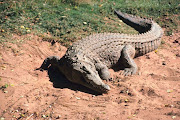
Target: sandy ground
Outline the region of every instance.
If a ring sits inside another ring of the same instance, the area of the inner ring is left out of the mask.
[[[168,36],[163,37],[164,44],[161,45],[159,49],[135,59],[139,69],[137,75],[126,77],[119,75],[120,71],[114,72],[111,68],[110,70],[113,81],[106,82],[111,88],[108,94],[98,95],[95,94],[90,90],[86,88],[61,79],[62,78],[54,68],[49,71],[42,71],[34,70],[39,67],[47,56],[56,55],[62,57],[67,49],[57,43],[53,45],[49,42],[44,41],[40,38],[34,35],[18,36],[14,35],[13,39],[19,41],[17,44],[9,43],[0,46],[0,116],[1,120],[22,119],[24,120],[39,119],[84,120],[124,120],[128,119],[133,120],[172,120],[170,119],[180,120],[180,33],[177,33],[172,36],[166,37]]]

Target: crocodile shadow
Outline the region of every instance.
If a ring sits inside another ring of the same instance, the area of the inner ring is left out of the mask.
[[[124,61],[123,56],[124,58],[123,54],[122,54],[119,59],[118,62],[111,67],[115,72],[117,72],[121,70],[123,70],[128,67],[127,63]]]
[[[59,88],[62,89],[66,88],[70,89],[74,91],[79,91],[94,95],[102,95],[102,93],[99,93],[91,89],[86,87],[79,84],[74,83],[69,81],[58,69],[56,66],[54,66],[50,65],[48,68],[48,65],[46,69],[43,69],[46,70],[48,74],[49,78],[49,81],[53,83],[53,87],[55,88]],[[121,61],[124,61],[120,59],[122,58],[120,58],[118,63],[111,68],[115,71],[115,72],[121,70],[123,70],[125,68],[123,64],[121,63],[125,63]],[[44,71],[42,69],[38,68],[36,70]]]
[[[79,91],[94,95],[102,95],[102,93],[99,93],[88,88],[84,86],[74,83],[70,82],[64,75],[60,73],[57,67],[51,66],[47,69],[48,75],[49,77],[51,82],[53,83],[53,87],[55,88],[59,88],[62,89],[66,88],[70,89],[74,91]]]

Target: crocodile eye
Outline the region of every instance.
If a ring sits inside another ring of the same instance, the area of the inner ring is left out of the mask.
[[[85,71],[87,71],[86,67],[84,66],[82,66],[81,69]]]
[[[81,69],[88,74],[90,74],[89,70],[84,66],[83,66],[79,69]]]

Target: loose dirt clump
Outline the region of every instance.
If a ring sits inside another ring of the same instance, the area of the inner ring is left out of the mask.
[[[32,38],[29,40],[25,40],[24,42],[15,44],[11,43],[7,43],[0,46],[0,115],[1,119],[9,120],[10,119],[54,119],[83,120],[122,120],[126,119],[139,120],[155,120],[160,119],[165,120],[176,119],[180,119],[180,73],[180,34],[178,33],[168,37],[167,36],[163,37],[163,43],[160,48],[152,52],[137,58],[135,60],[139,68],[137,75],[126,77],[121,76],[120,72],[115,72],[111,68],[110,70],[113,81],[105,82],[112,88],[107,94],[99,95],[95,94],[90,90],[82,86],[77,85],[63,79],[53,67],[51,72],[43,71],[43,72],[36,70],[42,63],[45,58],[52,55],[57,55],[62,57],[67,49],[58,43],[51,44],[50,42],[42,41],[42,38],[32,35],[19,36],[13,35],[14,40]]]

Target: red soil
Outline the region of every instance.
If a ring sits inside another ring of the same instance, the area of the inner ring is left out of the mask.
[[[87,120],[123,120],[127,119],[138,120],[163,120],[180,119],[180,33],[177,33],[172,36],[168,37],[167,36],[163,37],[164,44],[162,44],[158,50],[147,54],[137,58],[135,60],[139,68],[139,71],[137,75],[126,77],[119,75],[120,71],[115,73],[111,68],[110,70],[113,81],[106,82],[111,88],[108,94],[98,95],[93,95],[90,90],[66,81],[61,83],[61,78],[55,70],[49,74],[47,71],[42,72],[34,69],[39,68],[46,56],[57,55],[62,57],[67,49],[57,43],[53,45],[34,35],[18,36],[14,35],[13,40],[24,40],[28,38],[31,39],[20,43],[21,42],[15,44],[9,43],[0,46],[0,118],[5,120],[14,119],[50,119]],[[56,81],[50,81],[50,77],[56,76]],[[8,86],[2,88],[6,83]]]

